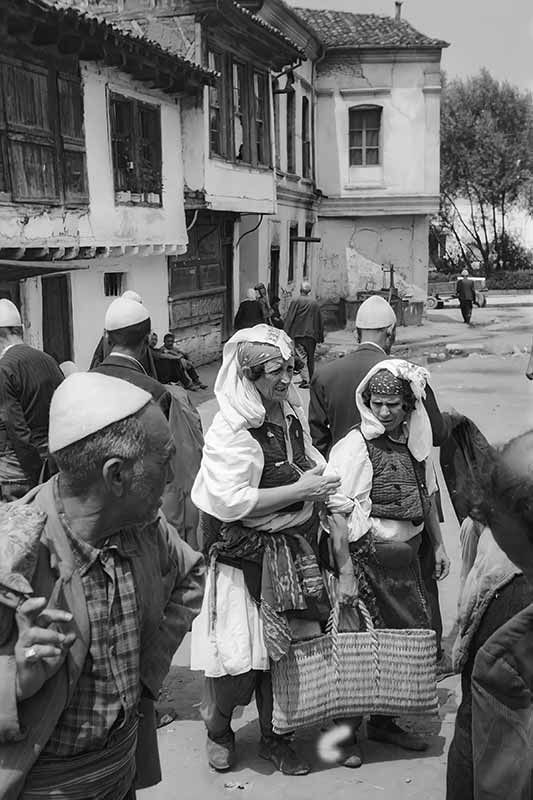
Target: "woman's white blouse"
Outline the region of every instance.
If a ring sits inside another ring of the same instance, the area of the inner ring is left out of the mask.
[[[407,541],[422,531],[424,524],[414,525],[411,521],[376,518],[371,516],[372,503],[370,498],[373,478],[373,470],[366,443],[359,429],[353,429],[331,449],[325,474],[337,474],[341,479],[341,485],[338,492],[329,498],[328,507],[332,513],[343,513],[348,515],[348,538],[350,542],[355,542],[371,530],[378,540],[386,540]],[[426,484],[430,495],[436,491],[437,487],[433,463],[430,456],[425,462],[426,470]]]

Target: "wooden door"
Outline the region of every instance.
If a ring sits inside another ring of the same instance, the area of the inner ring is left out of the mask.
[[[72,321],[69,279],[68,275],[42,277],[43,338],[43,349],[59,363],[68,360],[72,360]]]

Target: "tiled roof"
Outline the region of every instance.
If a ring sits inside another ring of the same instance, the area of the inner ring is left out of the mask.
[[[441,40],[431,38],[419,32],[407,20],[374,14],[362,14],[324,9],[315,9],[298,7],[293,9],[303,21],[314,30],[321,41],[326,48],[388,48],[410,49],[417,48],[440,48],[447,47],[448,43]]]
[[[77,0],[8,0],[0,0],[0,6],[7,4],[11,13],[31,13],[37,20],[39,12],[46,14],[56,22],[73,26],[83,32],[85,36],[101,39],[113,44],[114,47],[140,51],[148,58],[159,59],[166,69],[171,69],[172,63],[175,69],[181,69],[194,76],[200,82],[212,82],[219,74],[215,71],[207,69],[183,56],[175,50],[167,49],[157,42],[147,37],[142,31],[138,32],[118,21],[109,22],[104,16],[86,12],[77,7]]]
[[[305,57],[304,52],[287,36],[283,32],[243,6],[234,0],[233,1],[233,6],[241,13],[249,18],[296,51],[302,56]]]

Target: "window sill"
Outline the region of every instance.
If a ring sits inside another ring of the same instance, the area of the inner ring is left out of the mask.
[[[387,188],[385,184],[381,182],[361,181],[357,181],[349,184],[345,184],[343,188],[346,191],[371,190],[384,190]]]
[[[119,191],[115,193],[115,205],[123,205],[135,207],[142,207],[161,208],[163,204],[162,205],[161,193],[143,192],[145,193],[133,193],[129,191]]]
[[[229,159],[215,154],[210,154],[209,158],[214,162],[232,168],[241,168],[243,169],[264,172],[273,172],[274,170],[271,166],[264,164],[254,164],[250,162]]]
[[[287,172],[282,174],[288,181],[296,183],[297,182],[301,180],[300,176],[295,173],[291,173]]]

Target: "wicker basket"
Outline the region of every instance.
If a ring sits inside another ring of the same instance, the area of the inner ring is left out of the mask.
[[[436,635],[434,631],[423,629],[385,630],[375,629],[365,605],[360,600],[359,609],[368,630],[361,632],[339,632],[339,606],[333,609],[326,634],[314,639],[293,643],[288,654],[279,661],[272,663],[273,703],[273,728],[276,733],[285,733],[333,718],[343,718],[368,714],[383,714],[387,715],[436,713],[438,706],[436,683]]]

